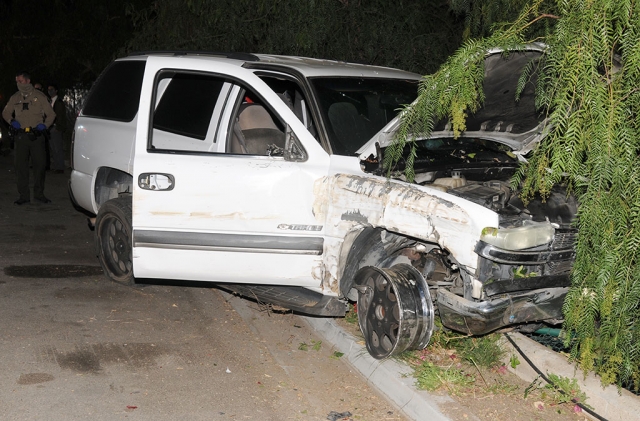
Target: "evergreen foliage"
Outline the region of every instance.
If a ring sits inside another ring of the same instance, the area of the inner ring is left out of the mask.
[[[449,1],[452,12],[463,17],[465,27],[463,33],[463,40],[467,40],[471,38],[479,38],[489,36],[495,24],[499,22],[510,22],[516,19],[521,12],[530,2],[530,0],[451,0]],[[551,21],[542,21],[531,35],[538,35],[542,36],[550,31]],[[543,0],[542,4],[547,13],[555,13],[556,5],[554,0]]]
[[[552,16],[539,0],[526,7],[513,23],[496,27],[489,37],[468,40],[436,73],[424,78],[417,102],[403,110],[403,120],[396,140],[385,157],[385,166],[390,169],[401,157],[403,149],[417,136],[429,136],[436,121],[448,119],[457,134],[465,130],[465,117],[482,106],[483,57],[489,48],[515,49],[529,42],[542,40],[548,46],[538,68],[537,105],[548,114],[547,135],[512,181],[521,187],[525,201],[537,194],[547,197],[553,184],[566,183],[579,199],[577,258],[572,274],[572,285],[563,308],[570,354],[584,370],[596,370],[604,384],[614,383],[631,385],[636,389],[640,388],[640,88],[640,0],[558,0]],[[552,29],[545,37],[539,37],[546,27]],[[521,78],[521,88],[527,80],[526,71]]]

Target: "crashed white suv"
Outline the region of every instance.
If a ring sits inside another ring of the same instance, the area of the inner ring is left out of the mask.
[[[122,283],[144,278],[215,282],[237,292],[304,313],[331,316],[343,316],[349,300],[357,301],[359,320],[370,354],[380,359],[407,349],[427,346],[437,314],[446,327],[478,335],[509,325],[560,319],[573,259],[575,203],[560,190],[544,203],[535,199],[526,208],[508,184],[521,158],[541,136],[529,86],[516,106],[512,97],[520,66],[537,56],[535,50],[503,59],[498,55],[488,57],[487,107],[469,120],[466,135],[455,141],[443,125],[429,139],[418,140],[415,183],[402,181],[402,163],[388,178],[380,162],[393,136],[398,109],[416,99],[418,75],[393,69],[295,57],[241,54],[153,53],[133,55],[113,62],[96,82],[76,122],[70,192],[77,208],[95,216],[97,253],[107,276]]]

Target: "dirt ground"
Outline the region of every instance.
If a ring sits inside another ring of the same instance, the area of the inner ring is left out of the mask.
[[[586,421],[591,419],[583,412],[576,412],[575,404],[557,404],[552,401],[548,392],[543,389],[544,382],[538,387],[531,387],[530,383],[525,382],[504,367],[500,367],[492,369],[479,369],[464,363],[457,358],[453,352],[436,348],[430,345],[421,353],[422,357],[436,365],[446,367],[452,366],[462,370],[476,380],[470,387],[450,388],[443,388],[429,393],[439,396],[450,396],[455,402],[441,405],[440,410],[453,420],[508,421]],[[338,324],[365,343],[357,323],[350,323],[344,319],[340,319]],[[521,363],[526,364],[520,357]]]
[[[580,421],[589,419],[584,412],[574,412],[574,404],[554,404],[542,389],[533,389],[525,399],[525,391],[530,384],[525,382],[504,368],[489,370],[482,370],[482,376],[478,379],[478,372],[469,371],[476,379],[475,385],[459,392],[449,394],[457,403],[442,407],[443,412],[455,420],[469,420],[468,413],[472,413],[481,420],[492,421],[511,421],[515,420],[530,421]],[[438,390],[437,394],[447,394],[447,390]],[[497,391],[490,391],[491,386],[497,386]]]
[[[282,387],[301,391],[297,396],[298,401],[306,408],[305,412],[292,419],[308,419],[344,421],[408,421],[401,411],[380,396],[375,389],[365,384],[363,377],[336,353],[331,344],[322,342],[303,320],[287,311],[274,311],[271,306],[257,303],[223,292],[222,295],[255,335],[255,340],[264,344],[275,366],[279,366],[290,380],[294,378],[294,383]],[[326,402],[333,402],[334,406],[330,408],[326,406]],[[271,385],[275,379],[271,379]]]

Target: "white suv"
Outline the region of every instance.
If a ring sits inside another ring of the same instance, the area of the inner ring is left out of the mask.
[[[538,200],[525,207],[508,184],[518,164],[517,154],[525,154],[540,136],[538,120],[517,112],[469,124],[469,136],[454,140],[444,126],[429,139],[419,140],[415,183],[403,182],[400,171],[387,178],[380,162],[394,132],[398,110],[416,98],[420,76],[394,69],[296,57],[242,54],[152,53],[131,56],[114,61],[97,80],[76,122],[70,192],[76,207],[96,217],[96,249],[105,272],[113,281],[128,282],[143,278],[215,282],[240,293],[312,315],[344,316],[348,300],[357,300],[359,319],[371,355],[382,359],[403,350],[427,346],[437,313],[446,327],[477,335],[508,325],[559,319],[573,258],[575,204],[560,192],[545,204]],[[508,66],[521,65],[536,57],[533,51],[507,61],[491,55],[486,62],[499,79],[497,93],[517,82],[517,72]],[[529,98],[524,91],[519,107]]]

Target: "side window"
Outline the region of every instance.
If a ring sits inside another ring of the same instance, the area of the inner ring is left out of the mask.
[[[285,77],[278,77],[274,75],[260,75],[260,78],[275,92],[280,96],[283,101],[294,113],[312,135],[318,140],[317,131],[311,113],[309,106],[309,102],[303,93],[302,89],[297,82]]]
[[[156,107],[153,115],[151,145],[152,149],[205,152],[211,150],[218,119],[224,102],[223,92],[228,91],[230,85],[223,79],[216,76],[185,72],[165,71],[156,80],[155,89]]]
[[[139,107],[140,93],[146,62],[138,60],[139,61],[116,61],[106,68],[91,89],[82,111],[83,115],[91,117],[127,122],[132,121],[136,115]]]
[[[241,88],[231,121],[231,126],[229,132],[226,151],[231,154],[242,154],[266,156],[282,156],[285,145],[285,126],[270,108],[254,93],[249,89]]]

